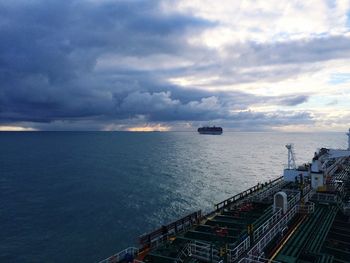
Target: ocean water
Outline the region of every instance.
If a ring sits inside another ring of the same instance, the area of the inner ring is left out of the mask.
[[[259,182],[263,182],[280,176],[287,161],[287,151],[283,145],[292,142],[295,146],[297,163],[310,161],[316,148],[325,147],[346,148],[347,139],[344,133],[248,133],[226,132],[220,136],[200,135],[188,132],[146,133],[109,132],[0,132],[0,262],[97,262],[122,249],[137,243],[137,237],[142,234],[198,209],[206,211],[213,209],[213,205]]]

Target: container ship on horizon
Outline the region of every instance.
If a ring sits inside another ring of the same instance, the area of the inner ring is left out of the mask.
[[[350,263],[350,129],[348,130],[348,149],[336,149],[322,148],[317,151],[310,162],[300,166],[296,166],[293,147],[291,144],[286,145],[288,152],[288,166],[283,172],[283,176],[262,184],[258,184],[215,205],[214,210],[208,213],[204,213],[200,210],[192,213],[152,232],[139,237],[139,247],[130,247],[100,262],[105,263],[129,262],[138,263],[210,263],[250,263],[269,262],[278,263]]]
[[[198,133],[202,134],[219,135],[223,133],[223,129],[221,127],[211,126],[213,127],[206,126],[205,127],[201,127],[197,129]]]

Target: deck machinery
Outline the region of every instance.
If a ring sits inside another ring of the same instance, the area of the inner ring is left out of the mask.
[[[296,167],[295,162],[293,145],[286,145],[288,152],[288,166],[281,177],[262,184],[258,184],[215,205],[215,209],[207,214],[197,211],[139,238],[140,248],[128,248],[100,262],[100,263],[123,262],[151,262],[168,263],[213,262],[217,263],[232,262],[277,262],[288,263],[292,262],[305,263],[311,262],[322,263],[341,263],[350,262],[350,130],[348,131],[349,147],[345,150],[328,149],[323,148],[316,152],[311,163]]]

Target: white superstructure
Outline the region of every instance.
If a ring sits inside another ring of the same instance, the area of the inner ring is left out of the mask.
[[[307,167],[301,167],[297,168],[295,159],[295,155],[294,148],[293,144],[287,144],[286,147],[288,150],[288,160],[287,167],[288,168],[284,169],[283,175],[284,177],[284,181],[291,182],[293,182],[297,180],[300,181],[301,179],[302,178],[308,175],[308,171]]]
[[[309,177],[311,180],[311,185],[313,189],[318,189],[322,188],[325,184],[327,178],[331,178],[338,168],[338,166],[345,158],[350,156],[350,128],[348,133],[346,133],[348,137],[348,149],[332,149],[322,148],[317,151],[314,156],[310,165],[302,167],[296,168],[295,159],[295,155],[294,150],[292,144],[287,144],[286,147],[288,150],[288,163],[287,167],[284,171],[284,181],[290,181],[302,180],[302,178]]]

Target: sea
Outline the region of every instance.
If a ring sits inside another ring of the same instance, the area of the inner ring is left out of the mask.
[[[193,132],[0,132],[0,262],[97,262],[127,247],[137,245],[138,237],[187,214],[202,209],[203,213],[213,210],[215,204],[252,186],[280,176],[287,162],[286,143],[294,143],[297,164],[310,161],[316,149],[322,147],[347,148],[347,136],[342,133],[225,132],[221,135],[200,135]]]

